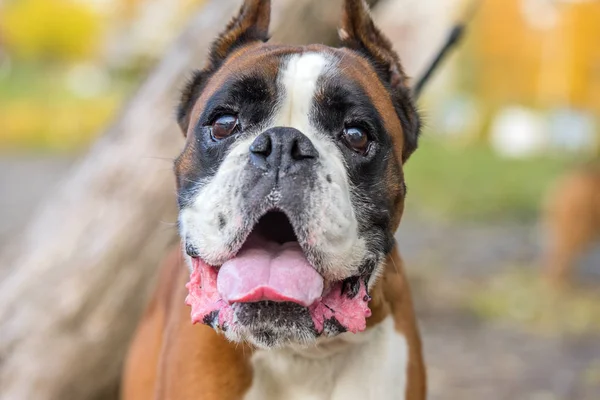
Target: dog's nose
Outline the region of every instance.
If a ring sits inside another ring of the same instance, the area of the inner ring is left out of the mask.
[[[283,172],[290,173],[296,172],[314,163],[319,154],[310,139],[297,129],[288,127],[276,127],[268,130],[259,135],[250,146],[250,153],[251,161],[256,167],[265,171],[272,170],[279,170]]]

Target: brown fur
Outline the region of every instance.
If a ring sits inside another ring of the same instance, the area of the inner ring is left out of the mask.
[[[219,60],[224,60],[231,51],[234,46],[241,44],[240,41],[247,42],[258,40],[263,41],[267,41],[270,21],[271,9],[271,2],[268,0],[252,0],[245,1],[239,13],[227,26],[224,32],[214,43],[211,56]]]
[[[383,68],[385,68],[390,75],[389,83],[392,88],[406,85],[406,76],[401,66],[398,55],[393,49],[391,42],[386,38],[374,24],[370,16],[368,6],[364,0],[347,0],[343,9],[342,26],[340,33],[341,38],[345,46],[356,49],[363,48],[376,63]]]
[[[548,248],[545,255],[543,275],[546,280],[555,287],[562,287],[566,286],[578,258],[587,247],[600,237],[600,164],[597,164],[578,169],[561,178],[548,194],[547,205],[543,219],[549,237]]]
[[[232,344],[209,327],[202,325],[192,325],[190,318],[190,310],[184,303],[186,293],[187,269],[183,262],[180,249],[176,248],[168,258],[162,269],[160,279],[152,300],[140,324],[127,357],[123,377],[122,398],[128,400],[195,400],[199,398],[203,400],[239,400],[251,384],[251,371],[248,362],[251,351],[244,346]]]

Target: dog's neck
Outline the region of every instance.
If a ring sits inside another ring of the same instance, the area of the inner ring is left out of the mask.
[[[304,399],[308,398],[318,400],[358,398],[406,399],[409,361],[409,345],[405,336],[394,329],[394,320],[388,316],[383,321],[359,334],[342,334],[334,339],[322,340],[313,347],[300,349],[290,348],[274,350],[263,350],[255,352],[251,359],[253,371],[253,383],[244,400]]]

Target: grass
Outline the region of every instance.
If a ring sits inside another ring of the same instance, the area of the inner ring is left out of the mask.
[[[503,158],[493,152],[490,148],[480,145],[460,146],[445,142],[443,138],[428,137],[421,141],[420,147],[407,163],[405,172],[408,189],[407,207],[434,217],[455,220],[483,220],[487,221],[500,220],[530,221],[536,219],[544,193],[556,177],[572,164],[572,160],[548,156],[516,160]]]
[[[550,337],[565,335],[600,334],[600,293],[596,285],[578,283],[563,290],[555,290],[540,278],[539,270],[529,265],[509,266],[496,274],[475,279],[469,273],[459,276],[445,275],[445,268],[439,265],[412,265],[409,271],[409,279],[414,292],[418,297],[417,303],[422,302],[432,309],[453,314],[473,315],[482,322],[515,327],[534,334]],[[597,372],[594,378],[600,379],[600,363]]]
[[[600,332],[600,295],[595,288],[579,288],[563,292],[552,291],[540,279],[538,273],[521,269],[515,269],[506,273],[495,276],[490,281],[483,284],[477,284],[463,292],[468,293],[465,305],[481,318],[514,322],[536,332],[544,334],[558,334],[562,333],[581,334],[592,332]]]

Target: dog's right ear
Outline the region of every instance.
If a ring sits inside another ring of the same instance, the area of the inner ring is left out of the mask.
[[[233,18],[224,30],[213,43],[210,50],[208,63],[202,71],[197,71],[188,83],[183,91],[177,111],[177,119],[180,127],[185,134],[188,128],[190,111],[209,78],[222,64],[229,55],[237,48],[253,42],[266,42],[269,38],[268,32],[270,23],[271,5],[271,0],[245,0],[238,14]]]
[[[216,40],[211,47],[209,67],[213,64],[221,64],[229,54],[236,48],[251,42],[259,41],[266,42],[269,38],[268,33],[270,21],[271,7],[271,0],[245,0],[238,14],[227,26],[225,30]]]

